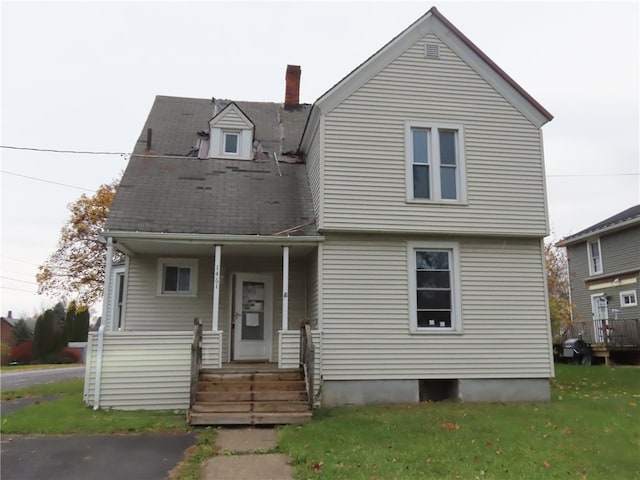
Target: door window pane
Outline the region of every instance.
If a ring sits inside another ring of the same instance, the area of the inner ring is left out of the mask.
[[[241,336],[242,340],[264,340],[264,313],[265,291],[265,284],[261,282],[242,281],[242,317]]]

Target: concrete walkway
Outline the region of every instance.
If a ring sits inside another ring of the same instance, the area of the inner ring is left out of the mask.
[[[288,456],[283,454],[268,453],[277,447],[278,435],[276,429],[259,428],[251,429],[220,429],[216,441],[216,448],[218,455],[206,461],[202,468],[201,480],[292,480],[292,470],[288,462]]]

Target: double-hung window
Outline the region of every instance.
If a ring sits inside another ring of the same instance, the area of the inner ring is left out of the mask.
[[[463,126],[458,124],[440,124],[420,122],[405,122],[406,148],[407,201],[466,202],[466,193],[464,159],[464,137]]]
[[[603,267],[602,260],[600,242],[598,238],[594,241],[587,242],[588,257],[589,263],[589,271],[591,275],[599,274],[603,273]]]
[[[409,292],[411,331],[415,333],[425,332],[460,332],[462,327],[461,318],[459,274],[459,249],[458,244],[453,242],[438,243],[426,242],[410,242],[408,246]]]
[[[223,149],[224,154],[239,154],[239,142],[240,134],[236,132],[223,132]]]
[[[634,290],[630,290],[628,291],[624,291],[620,292],[620,303],[621,307],[630,307],[638,305],[636,291]]]
[[[159,260],[158,265],[158,286],[157,295],[174,295],[195,296],[197,292],[198,264],[197,260],[193,259],[178,259],[164,258]]]

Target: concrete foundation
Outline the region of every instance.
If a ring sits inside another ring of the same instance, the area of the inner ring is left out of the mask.
[[[325,380],[322,384],[321,407],[331,407],[343,405],[358,405],[382,403],[386,404],[399,403],[416,403],[420,401],[420,380],[366,380],[332,381]],[[469,379],[451,380],[452,385],[447,391],[452,395],[443,395],[443,399],[447,398],[467,402],[545,402],[550,400],[551,393],[548,379]],[[430,388],[430,383],[423,381],[423,390]]]
[[[324,380],[322,386],[321,403],[323,407],[330,407],[342,405],[356,405],[382,403],[416,403],[419,399],[418,381],[414,380],[362,380],[340,381],[330,381]]]
[[[471,402],[543,402],[550,401],[551,392],[548,379],[466,379],[458,381],[458,392],[460,401]]]

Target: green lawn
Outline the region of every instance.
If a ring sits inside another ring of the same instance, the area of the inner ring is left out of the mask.
[[[189,431],[184,411],[138,411],[94,410],[85,406],[83,402],[83,379],[29,387],[2,393],[2,400],[8,400],[24,397],[55,395],[62,395],[58,399],[33,405],[9,415],[2,417],[1,434],[59,434],[82,433],[86,434],[160,432],[184,432]]]
[[[557,378],[552,383],[552,403],[478,404],[448,402],[426,403],[416,405],[352,407],[318,410],[311,423],[283,428],[279,449],[290,455],[298,479],[547,479],[640,479],[640,367],[586,367],[557,365]]]

